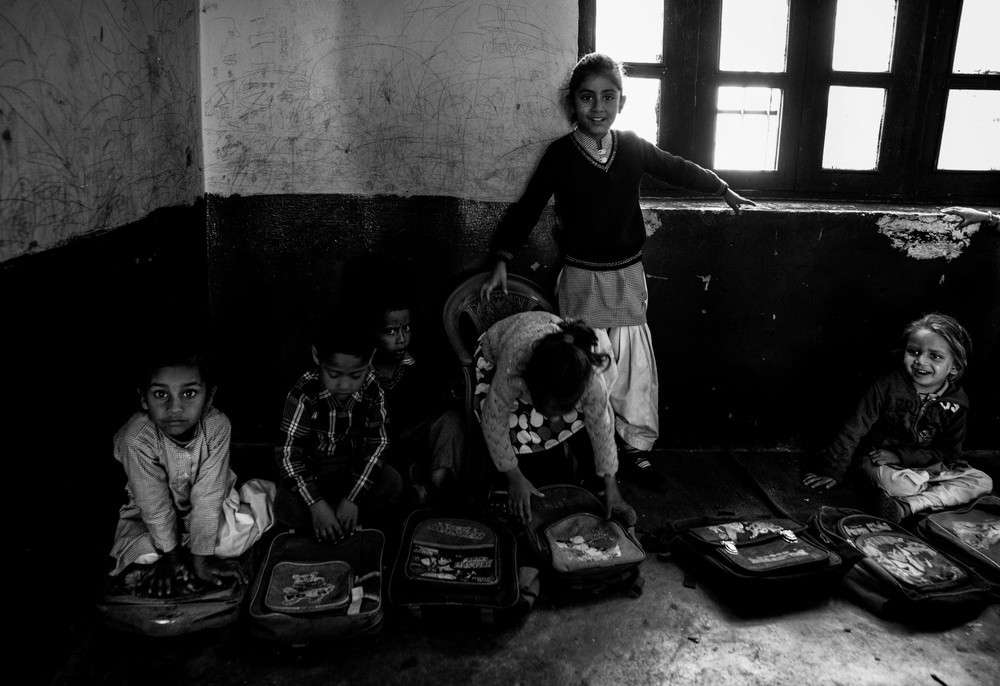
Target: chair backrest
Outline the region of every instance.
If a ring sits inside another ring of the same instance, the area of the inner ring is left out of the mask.
[[[489,271],[470,275],[456,287],[445,301],[442,314],[444,329],[455,354],[462,366],[469,367],[474,363],[474,354],[479,336],[495,323],[513,314],[535,310],[556,311],[553,302],[543,289],[532,281],[514,274],[508,274],[508,294],[496,289],[488,298],[482,298],[479,290],[490,275]]]

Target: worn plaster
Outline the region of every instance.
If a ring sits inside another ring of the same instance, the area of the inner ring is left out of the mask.
[[[892,215],[886,214],[878,219],[879,232],[889,238],[893,247],[905,253],[908,257],[921,260],[943,258],[948,261],[957,258],[969,246],[971,238],[978,230],[979,225],[975,224],[959,229],[960,219],[942,216],[938,214]]]

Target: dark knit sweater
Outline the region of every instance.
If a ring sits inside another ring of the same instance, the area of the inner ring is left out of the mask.
[[[826,464],[819,473],[842,481],[854,455],[864,454],[873,449],[885,449],[898,455],[902,467],[917,468],[927,467],[939,462],[949,469],[961,458],[963,441],[965,437],[968,400],[964,391],[953,382],[943,395],[933,398],[921,399],[905,371],[897,370],[884,376],[871,385],[860,401],[853,415],[845,424],[826,451]]]
[[[498,254],[513,253],[521,246],[533,229],[548,200],[555,194],[555,207],[560,225],[557,238],[566,257],[616,268],[640,252],[646,237],[639,201],[640,181],[644,173],[674,186],[707,194],[719,194],[727,187],[715,173],[660,149],[629,131],[613,131],[612,151],[608,163],[603,165],[587,155],[570,134],[555,141],[546,150],[522,197],[510,210],[498,227],[494,246]]]

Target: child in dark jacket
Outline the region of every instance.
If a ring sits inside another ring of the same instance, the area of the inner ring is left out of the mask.
[[[968,399],[958,383],[967,366],[971,342],[967,332],[955,319],[935,312],[912,322],[904,329],[902,365],[873,383],[859,403],[854,413],[825,452],[825,465],[816,472],[806,474],[802,482],[813,489],[830,488],[842,481],[853,460],[859,469],[878,488],[877,515],[896,522],[921,511],[959,506],[991,491],[993,481],[984,472],[970,467],[962,458],[962,444],[966,434]]]

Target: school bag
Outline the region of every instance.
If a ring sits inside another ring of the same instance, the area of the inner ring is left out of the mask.
[[[807,524],[792,518],[741,518],[723,515],[715,517],[698,517],[672,522],[661,535],[671,559],[678,561],[686,573],[685,586],[701,581],[736,611],[756,614],[788,611],[820,602],[829,596],[844,571],[844,558],[809,535]]]
[[[989,601],[990,585],[973,570],[897,524],[856,510],[822,506],[810,523],[819,538],[853,558],[851,567],[843,577],[842,586],[850,597],[863,606],[884,618],[926,628],[939,628],[957,625],[978,616]]]
[[[342,639],[372,635],[380,631],[384,617],[382,590],[382,561],[385,539],[380,531],[373,529],[359,529],[339,542],[322,542],[293,530],[275,535],[255,578],[248,608],[248,623],[251,633],[264,639],[302,643],[315,640]]]
[[[927,514],[915,523],[915,533],[936,547],[972,568],[991,585],[993,598],[1000,601],[1000,497],[988,494],[960,508]]]
[[[412,617],[429,622],[443,622],[456,626],[510,626],[531,610],[538,593],[537,569],[519,564],[516,538],[509,528],[495,518],[472,516],[453,516],[429,509],[413,511],[405,521],[400,545],[390,578],[389,599],[393,606],[406,610]]]
[[[96,602],[98,614],[106,625],[119,630],[150,637],[178,636],[202,630],[220,628],[233,623],[239,618],[241,607],[247,593],[248,584],[244,582],[227,583],[220,587],[209,587],[199,591],[182,593],[168,598],[158,598],[141,595],[135,592],[130,574],[128,570],[117,576],[109,577]],[[237,563],[248,579],[252,570],[252,549],[237,558]],[[133,566],[132,576],[138,572],[138,568]]]
[[[607,520],[603,503],[591,492],[579,486],[555,484],[538,488],[545,498],[532,498],[532,517],[527,529],[526,538],[542,579],[542,597],[554,605],[564,605],[592,599],[613,593],[621,593],[634,597],[641,595],[644,582],[640,567],[645,558],[645,552],[633,533],[616,520]]]

